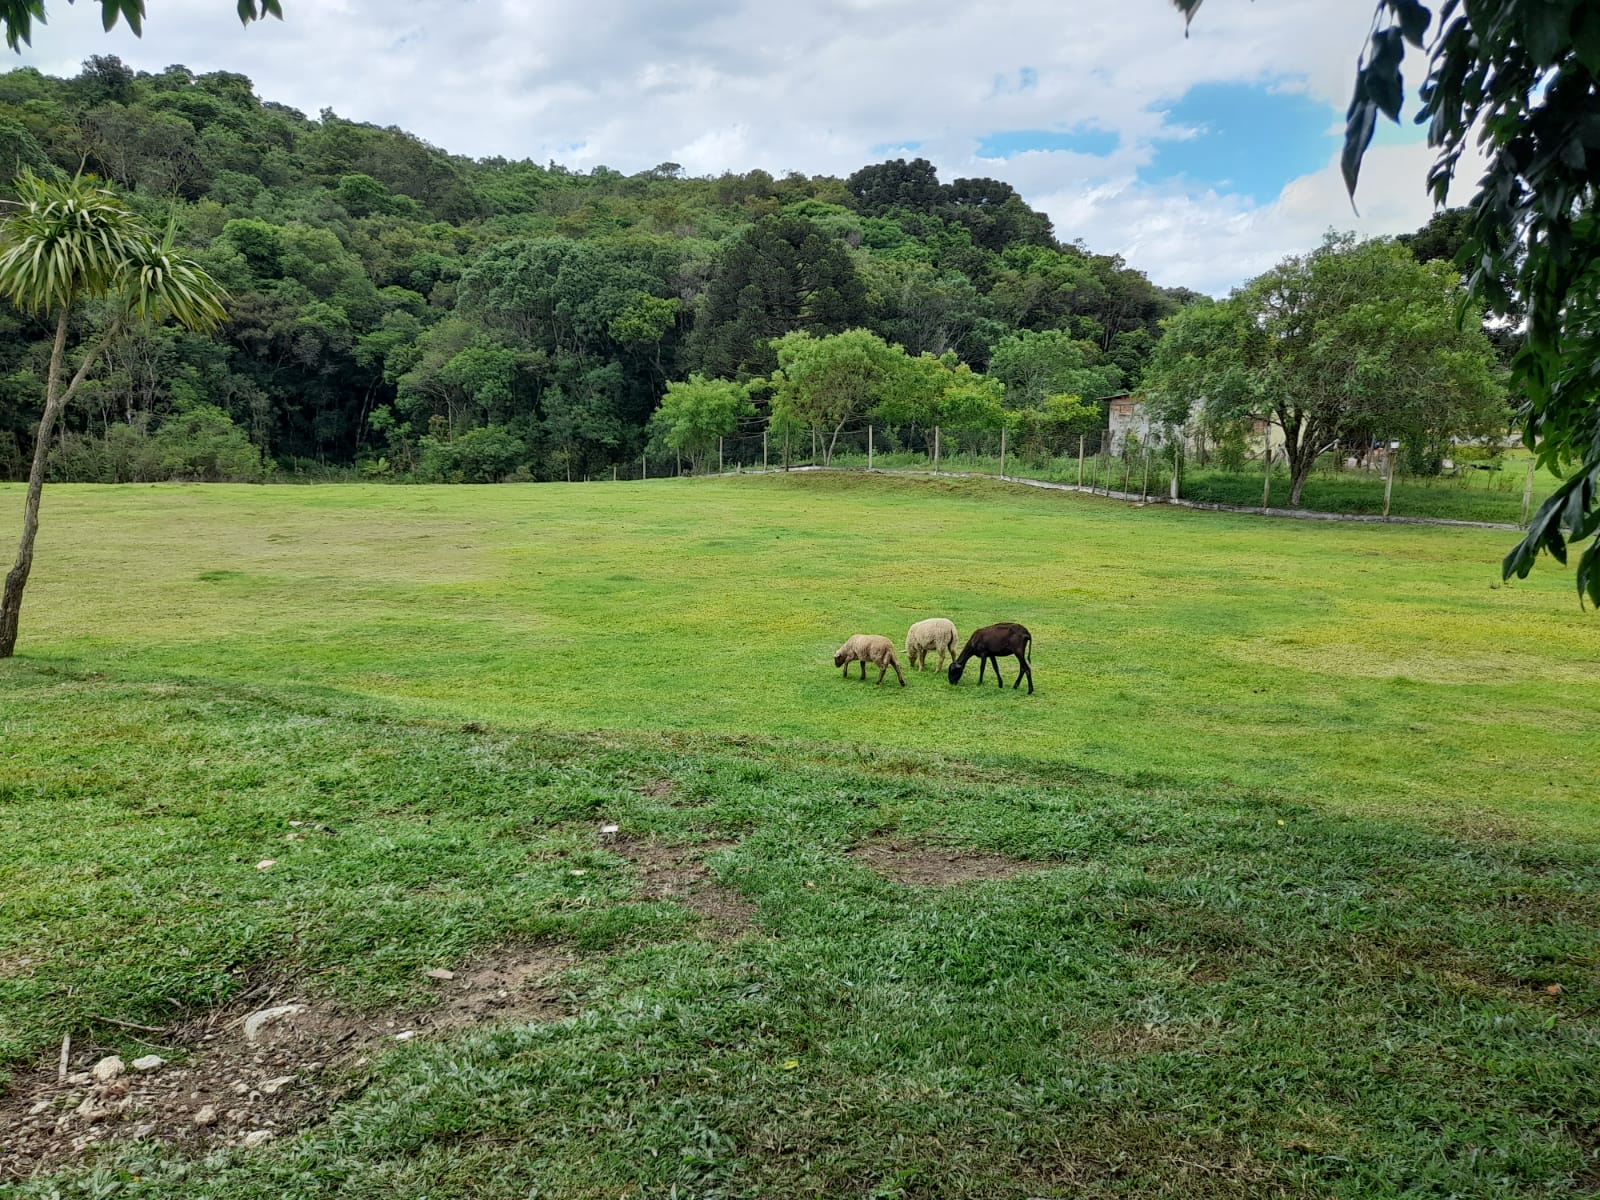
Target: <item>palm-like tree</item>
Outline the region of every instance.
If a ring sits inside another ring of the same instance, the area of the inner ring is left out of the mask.
[[[29,314],[56,316],[56,330],[46,384],[46,402],[38,428],[16,563],[6,577],[0,604],[0,659],[14,652],[23,593],[30,573],[50,437],[58,417],[79,388],[103,350],[134,322],[171,317],[192,331],[213,328],[223,320],[225,294],[198,264],[173,252],[171,231],[159,237],[116,195],[83,175],[62,181],[42,179],[26,171],[13,183],[18,198],[0,218],[0,293]],[[100,336],[86,347],[75,372],[63,387],[62,371],[71,316],[78,301],[94,297],[112,300],[112,314]]]

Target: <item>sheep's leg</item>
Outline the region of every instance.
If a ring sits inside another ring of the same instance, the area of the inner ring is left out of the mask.
[[[864,681],[867,674],[867,665],[866,660],[858,660],[860,663],[861,671],[860,678]]]
[[[980,673],[979,684],[983,683],[988,663],[988,656],[980,655]]]
[[[1003,689],[1004,685],[1000,665],[998,659],[999,656],[993,656],[993,663],[997,681],[997,686]]]
[[[906,684],[905,678],[902,672],[898,661],[891,657],[889,663],[894,667],[901,686],[905,688]]]
[[[880,667],[880,673],[876,682],[879,686],[883,682],[887,669],[887,664],[882,662],[878,664]]]

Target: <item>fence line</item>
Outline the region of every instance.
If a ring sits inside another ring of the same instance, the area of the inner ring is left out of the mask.
[[[1155,505],[1234,514],[1314,521],[1437,526],[1519,531],[1526,527],[1512,523],[1393,515],[1340,513],[1306,509],[1232,505],[1117,490],[1109,490],[1091,485],[1067,484],[1008,474],[1004,475],[980,472],[935,471],[931,469],[841,467],[807,463],[788,467],[749,468],[723,474],[760,475],[825,472],[845,474],[868,474],[907,477],[990,480],[1039,489],[1077,493],[1132,503],[1136,507]]]
[[[1517,498],[1500,475],[1478,476],[1468,463],[1457,480],[1423,478],[1424,492],[1411,483],[1404,503],[1392,477],[1394,456],[1385,457],[1380,468],[1366,472],[1320,467],[1310,480],[1324,507],[1274,506],[1271,499],[1285,483],[1283,474],[1265,476],[1259,505],[1234,494],[1240,490],[1228,467],[1195,467],[1192,483],[1189,460],[1169,447],[1145,446],[1102,429],[1085,435],[1025,430],[1013,439],[1008,430],[889,428],[866,422],[835,430],[802,430],[789,434],[774,433],[764,422],[753,422],[721,439],[695,462],[652,448],[612,476],[619,479],[668,478],[693,472],[731,474],[830,469],[845,472],[952,478],[989,478],[1040,489],[1088,493],[1135,504],[1158,503],[1199,510],[1306,520],[1450,526],[1504,530],[1525,529],[1533,476],[1516,480],[1523,505],[1523,523],[1485,518],[1514,512]],[[1282,468],[1281,456],[1246,455],[1266,469]],[[1442,515],[1400,515],[1392,510],[1413,504]],[[1505,491],[1504,505],[1493,498]]]

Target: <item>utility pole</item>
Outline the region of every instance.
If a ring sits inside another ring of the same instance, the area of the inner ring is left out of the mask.
[[[873,426],[869,423],[867,431],[868,433],[868,468],[869,472],[873,470],[874,455]]]

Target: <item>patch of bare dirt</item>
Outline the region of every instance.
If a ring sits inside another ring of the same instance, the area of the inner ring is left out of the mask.
[[[973,850],[911,842],[888,841],[863,844],[849,852],[849,857],[876,873],[896,882],[915,886],[946,887],[970,882],[1004,880],[1026,872],[1044,869],[1042,864]]]
[[[637,789],[638,794],[644,797],[655,799],[670,799],[674,797],[676,790],[674,783],[671,779],[660,778],[651,781]]]
[[[0,978],[20,976],[29,972],[35,961],[31,956],[25,954],[18,953],[10,955],[0,955]]]
[[[1085,1036],[1086,1043],[1104,1057],[1122,1059],[1173,1051],[1187,1044],[1188,1040],[1181,1031],[1166,1026],[1144,1025],[1120,1025],[1088,1032]]]
[[[206,1018],[160,1032],[144,1031],[139,1052],[125,1052],[122,1071],[103,1063],[112,1050],[87,1039],[75,1041],[63,1080],[56,1059],[17,1076],[0,1100],[0,1182],[17,1181],[84,1156],[101,1147],[149,1139],[193,1153],[221,1146],[260,1146],[309,1123],[365,1083],[359,1069],[384,1048],[444,1030],[494,1022],[555,1020],[572,1011],[552,981],[575,960],[555,948],[533,947],[452,971],[438,967],[419,983],[419,1003],[388,1014],[349,1014],[326,1004],[281,994],[264,1004],[213,1012]],[[163,1060],[156,1066],[140,1059],[145,1053]],[[274,1019],[260,1019],[267,1010],[280,1010]]]
[[[728,841],[707,842],[691,846],[670,846],[622,835],[612,838],[611,848],[630,862],[638,879],[637,895],[643,899],[672,901],[697,914],[717,933],[726,936],[737,936],[755,927],[756,907],[736,892],[712,879],[703,859],[707,854],[736,844]]]

